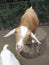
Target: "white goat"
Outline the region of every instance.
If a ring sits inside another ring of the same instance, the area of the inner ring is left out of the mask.
[[[8,48],[7,50],[8,44],[6,44],[3,48],[2,52],[1,50],[1,56],[0,54],[1,59],[2,63],[1,61],[2,64],[0,65],[20,65],[20,63],[16,57],[14,55]]]

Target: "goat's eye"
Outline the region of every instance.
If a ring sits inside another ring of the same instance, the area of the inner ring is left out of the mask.
[[[17,32],[18,31],[15,31],[15,35]]]
[[[27,35],[30,37],[30,34]]]

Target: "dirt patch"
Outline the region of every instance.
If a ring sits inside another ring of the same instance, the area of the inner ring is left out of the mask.
[[[46,40],[42,42],[43,44],[41,49],[44,48],[43,50],[45,50],[45,51],[44,51],[43,52],[41,51],[42,54],[34,58],[31,59],[30,58],[29,59],[22,56],[21,56],[17,54],[16,50],[15,50],[15,35],[13,35],[7,38],[3,38],[3,35],[5,35],[6,33],[9,32],[9,30],[3,30],[3,31],[0,31],[0,53],[3,47],[5,44],[9,44],[9,49],[15,54],[16,57],[18,58],[18,60],[20,61],[21,65],[49,65],[49,26],[43,26],[42,28],[46,31],[47,35],[46,35]],[[45,35],[43,33],[42,38],[43,38],[43,35]],[[42,31],[38,31],[42,33]],[[45,42],[44,44],[43,42]],[[45,45],[46,44],[46,45]],[[45,46],[44,46],[45,45]],[[47,46],[46,46],[47,45]],[[44,46],[44,47],[43,46]],[[45,46],[46,46],[46,47]],[[46,50],[45,49],[46,49]]]

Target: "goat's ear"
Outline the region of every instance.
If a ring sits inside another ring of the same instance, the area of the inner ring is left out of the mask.
[[[38,37],[34,36],[36,35],[31,32],[31,37],[35,39],[37,43],[42,44],[37,38]]]
[[[7,37],[15,33],[16,29],[15,27],[14,29],[10,31],[10,32],[3,36],[3,37]]]

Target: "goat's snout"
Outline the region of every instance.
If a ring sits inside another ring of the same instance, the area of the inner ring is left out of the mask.
[[[16,49],[19,53],[20,52],[23,50],[23,47],[18,45],[16,45]]]

